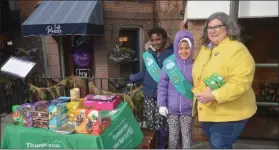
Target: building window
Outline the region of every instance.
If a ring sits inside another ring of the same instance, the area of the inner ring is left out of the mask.
[[[278,18],[251,18],[249,19],[239,19],[239,22],[243,29],[242,38],[243,36],[243,41],[247,48],[248,48],[254,59],[256,64],[256,68],[254,81],[252,85],[256,95],[257,99],[258,108],[257,112],[249,121],[242,135],[244,137],[252,138],[271,139],[278,139],[279,135],[278,125],[279,109],[278,105],[279,101],[278,63],[279,49],[279,30],[278,26],[279,20]]]
[[[119,50],[122,51],[126,51],[128,56],[127,57],[129,58],[124,61],[122,61],[118,64],[120,64],[120,71],[121,75],[120,76],[124,78],[128,78],[130,74],[136,73],[140,71],[141,69],[141,62],[142,46],[143,44],[141,38],[141,28],[139,27],[121,27],[121,28],[119,31]]]

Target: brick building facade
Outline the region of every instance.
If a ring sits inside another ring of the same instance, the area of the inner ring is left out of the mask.
[[[271,111],[274,110],[278,110],[278,97],[274,100],[266,100],[263,95],[262,90],[265,89],[264,84],[271,85],[273,86],[274,90],[273,92],[278,92],[279,76],[278,67],[256,67],[255,76],[254,81],[252,87],[256,95],[258,102],[264,103],[265,105],[258,103],[258,111],[249,121],[241,135],[241,138],[246,138],[272,140],[278,140],[279,131],[278,128],[278,111]],[[279,52],[279,27],[278,29],[279,22],[278,18],[247,18],[243,19],[238,19],[238,22],[241,27],[242,31],[242,35],[241,37],[244,43],[247,47],[252,55],[254,59],[256,64],[278,64]],[[195,46],[196,50],[194,56],[196,57],[201,46],[201,37],[203,32],[203,28],[205,24],[205,20],[188,20],[188,29],[193,33],[195,41]],[[272,90],[269,91],[272,93]]]
[[[109,54],[118,42],[119,30],[121,27],[128,26],[138,26],[142,28],[143,34],[143,44],[148,40],[147,33],[153,26],[161,26],[166,30],[170,37],[173,37],[176,32],[180,29],[180,24],[184,17],[182,13],[184,11],[185,1],[182,0],[178,1],[103,1],[104,9],[104,24],[105,32],[103,37],[94,37],[93,44],[95,73],[94,77],[120,77],[120,67],[118,64],[114,63],[107,58]],[[251,43],[248,47],[255,59],[256,63],[272,63],[277,62],[276,57],[278,55],[276,52],[276,47],[278,50],[278,44],[276,44],[276,37],[278,33],[276,26],[279,22],[273,19],[257,18],[259,19],[240,19],[239,22],[243,30],[243,36],[248,36],[253,37]],[[44,41],[47,55],[47,69],[49,77],[61,77],[61,65],[59,59],[59,46],[56,40],[54,40],[51,36],[47,36]],[[257,94],[260,94],[260,84],[264,82],[271,83],[278,83],[278,69],[274,68],[257,68],[255,80],[253,86]],[[196,50],[194,56],[197,55],[201,45],[201,38],[205,20],[188,20],[188,29],[193,33],[195,41],[195,48]],[[23,22],[33,11],[40,2],[39,0],[35,1],[26,1],[20,0],[20,13]],[[274,52],[265,53],[266,47]],[[249,33],[245,32],[247,28],[251,28]],[[253,26],[248,25],[250,20]],[[39,37],[30,37],[36,39]]]
[[[183,14],[180,12],[184,10],[184,0],[170,1],[145,1],[104,1],[104,30],[105,28],[104,36],[94,37],[93,40],[94,65],[95,73],[93,76],[100,78],[120,77],[120,65],[109,60],[108,56],[109,54],[118,42],[119,28],[127,26],[135,26],[140,27],[143,34],[141,46],[148,40],[147,35],[148,30],[155,26],[160,26],[164,28],[171,38],[180,28],[180,23],[183,19]],[[278,19],[268,18],[259,18],[255,19],[239,19],[239,23],[243,29],[243,38],[249,39],[249,41],[246,45],[254,57],[256,63],[278,63],[279,41]],[[46,72],[48,77],[56,78],[62,76],[61,69],[60,53],[59,51],[60,47],[57,39],[50,36],[42,37],[34,37],[22,38],[20,31],[16,37],[15,47],[20,47],[29,48],[36,47],[39,52],[39,64],[36,69],[39,72]],[[278,68],[258,68],[257,67],[253,87],[257,95],[261,95],[260,90],[260,85],[264,83],[278,83]],[[188,20],[188,29],[193,33],[195,41],[195,55],[196,57],[201,46],[201,38],[205,20]],[[19,0],[21,23],[32,13],[40,1],[38,0],[29,1],[25,0]],[[276,132],[270,131],[274,135],[278,134],[278,124],[277,128],[267,127],[271,129],[277,129]],[[44,60],[42,52],[44,47],[47,59]],[[267,131],[262,135],[265,136],[269,131]],[[67,61],[65,63],[69,64],[71,62]]]
[[[183,20],[183,15],[179,12],[184,9],[184,1],[179,1],[129,1],[104,1],[105,33],[103,37],[96,37],[95,41],[99,44],[94,44],[95,62],[96,70],[98,70],[95,75],[97,77],[115,77],[119,76],[119,70],[117,65],[109,61],[107,57],[109,52],[116,44],[118,37],[118,28],[127,25],[131,25],[142,26],[144,33],[144,42],[147,42],[147,31],[154,26],[160,26],[164,28],[172,38],[179,29],[180,22]],[[252,44],[249,48],[257,63],[270,63],[276,61],[275,54],[263,53],[266,45],[269,45],[269,49],[276,49],[276,35],[278,31],[276,33],[276,21],[271,21],[269,26],[262,24],[268,20],[258,18],[260,19],[253,19],[254,29],[252,34],[253,38]],[[59,59],[58,46],[55,40],[50,37],[46,37],[46,48],[48,56],[48,65],[50,76],[55,77],[60,76],[60,68]],[[195,49],[196,47],[195,56],[196,56],[201,45],[201,41],[200,40],[205,20],[188,20],[188,29],[193,33],[195,41]],[[277,82],[278,69],[259,68],[257,69],[255,82],[257,85],[259,78],[268,82]],[[20,15],[24,21],[34,10],[39,2],[39,0],[29,1],[20,0]],[[241,19],[239,23],[243,23],[243,30],[248,27],[246,19]],[[262,44],[258,45],[258,43],[266,43]],[[257,92],[257,87],[260,86],[255,86]]]
[[[278,63],[278,59],[279,55],[278,51],[279,47],[278,40],[279,32],[278,27],[278,19],[274,18],[259,18],[255,19],[239,19],[239,24],[242,30],[242,40],[245,40],[246,37],[250,39],[249,44],[245,43],[252,55],[256,63]],[[278,68],[256,68],[255,79],[253,85],[256,94],[260,96],[260,84],[267,83],[278,83]],[[206,20],[188,20],[188,28],[193,34],[195,41],[195,46],[196,50],[194,56],[196,56],[201,46],[201,37],[203,32],[203,28]]]
[[[178,31],[180,27],[180,23],[183,19],[183,14],[182,14],[184,7],[184,1],[183,0],[179,1],[103,1],[104,9],[104,36],[96,37],[93,38],[94,63],[95,69],[95,75],[92,75],[97,78],[118,77],[120,76],[120,70],[119,65],[112,62],[107,58],[109,54],[118,42],[119,29],[126,26],[135,26],[140,27],[143,33],[142,46],[148,40],[147,36],[147,32],[154,26],[162,26],[172,38],[177,31]],[[56,40],[55,40],[50,36],[46,36],[44,42],[47,55],[47,68],[49,77],[61,77],[61,65],[59,59],[59,46]],[[33,12],[37,5],[41,1],[25,1],[21,0],[20,3],[20,13],[23,21]]]

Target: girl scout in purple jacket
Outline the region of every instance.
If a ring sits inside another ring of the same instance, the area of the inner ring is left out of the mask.
[[[162,71],[158,85],[158,99],[159,113],[167,118],[169,129],[169,148],[172,149],[178,148],[177,147],[180,131],[182,134],[182,145],[183,149],[190,149],[191,145],[191,136],[192,114],[192,107],[193,93],[191,92],[192,86],[192,64],[193,66],[192,57],[192,52],[194,48],[194,43],[192,35],[189,31],[183,30],[176,33],[174,43],[173,42],[174,50],[174,54],[165,59],[163,63],[163,67]]]

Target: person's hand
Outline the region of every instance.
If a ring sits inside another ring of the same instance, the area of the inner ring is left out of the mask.
[[[135,79],[135,75],[133,74],[132,73],[129,77],[129,81],[135,82],[134,81]]]
[[[206,103],[215,101],[215,97],[212,93],[212,90],[208,87],[206,87],[204,91],[195,95],[196,99],[201,103],[205,104]]]
[[[168,111],[167,107],[162,107],[164,106],[160,107],[159,108],[159,114],[163,116],[167,117],[168,113]]]
[[[180,24],[180,30],[188,30],[188,25],[187,21],[183,22],[185,21],[181,21]]]
[[[144,47],[146,51],[147,50],[148,50],[151,45],[151,41],[150,40],[146,42]]]

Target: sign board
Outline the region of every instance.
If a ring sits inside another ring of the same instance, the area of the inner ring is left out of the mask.
[[[80,77],[84,77],[87,78],[91,77],[91,69],[76,69],[76,75]]]
[[[25,78],[28,74],[34,67],[36,63],[34,62],[29,61],[14,57],[15,56],[11,56],[3,65],[0,70],[3,73],[20,78]]]
[[[80,48],[81,49],[77,49],[73,55],[75,64],[81,67],[88,67],[90,65],[91,59],[91,53],[88,49],[84,49]]]
[[[56,34],[62,34],[62,29],[60,25],[58,24],[59,25],[53,24],[55,25],[49,25],[46,27],[47,35]]]
[[[223,12],[229,15],[230,11],[230,1],[187,1],[187,5],[185,11],[184,21],[187,20],[202,20],[206,19],[212,14],[216,12]],[[278,1],[239,1],[239,8],[238,17],[241,18],[257,18],[274,17],[278,17]]]
[[[77,47],[83,44],[84,43],[86,43],[91,40],[91,37],[89,36],[79,36],[76,35],[72,36],[72,45],[73,47]]]
[[[278,1],[239,1],[239,10],[238,17],[241,18],[256,18],[273,17],[278,17]]]
[[[183,19],[186,20],[206,19],[212,14],[216,12],[223,12],[229,14],[230,8],[230,1],[187,1],[187,5],[185,11],[187,12],[183,13],[186,15],[186,18]]]

